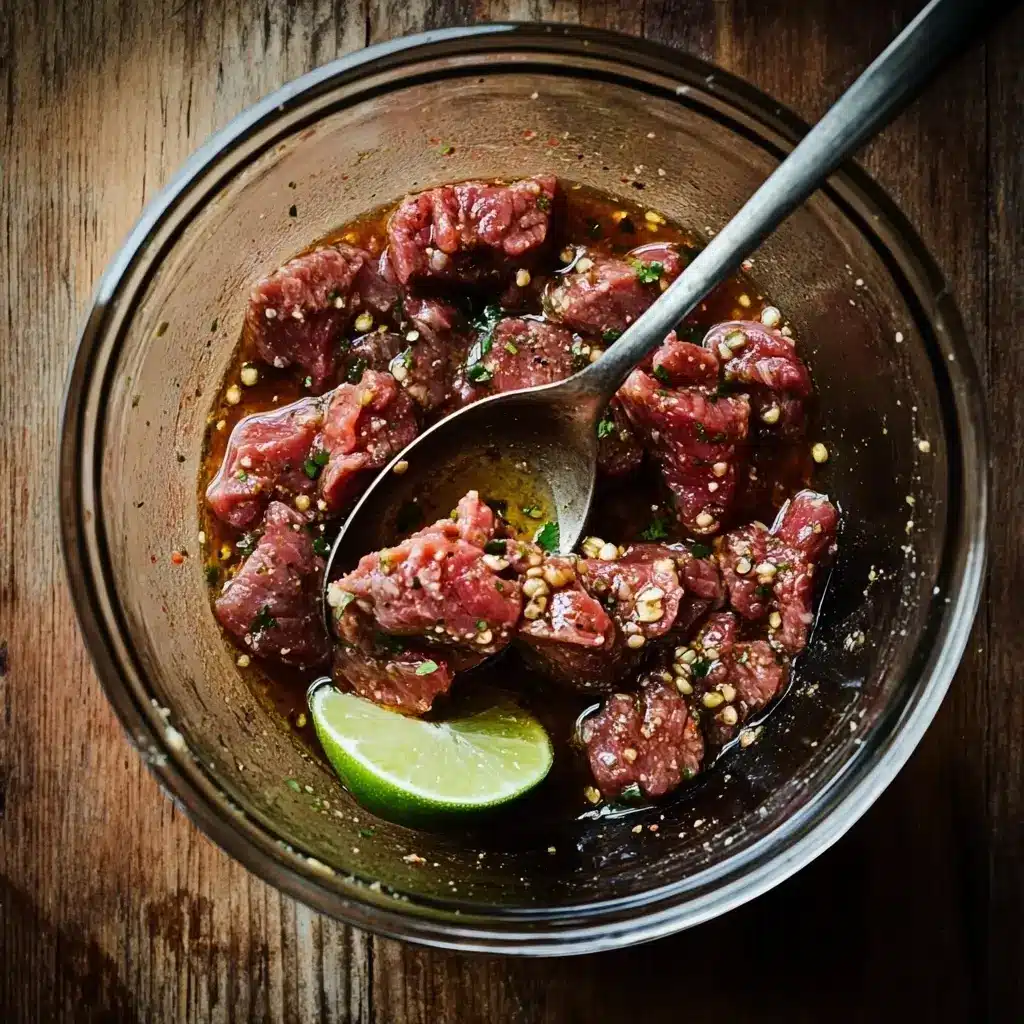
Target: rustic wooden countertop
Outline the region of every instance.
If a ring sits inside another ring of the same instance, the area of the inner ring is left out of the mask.
[[[0,793],[0,1021],[331,1021],[418,1024],[675,1020],[818,1022],[1018,1020],[1024,989],[1024,657],[1022,577],[1024,313],[1024,123],[1023,8],[966,55],[863,156],[863,162],[897,200],[937,258],[964,315],[989,394],[994,502],[990,568],[971,647],[936,720],[910,763],[866,817],[830,851],[788,883],[723,919],[648,947],[567,961],[524,961],[445,954],[378,939],[320,917],[258,881],[211,844],[162,796],[106,704],[79,637],[57,547],[55,457],[63,376],[94,284],[145,204],[193,149],[240,110],[290,78],[364,44],[426,27],[505,18],[580,21],[646,35],[719,62],[813,120],[911,15],[918,1],[842,3],[831,0],[645,0],[438,0],[4,0],[0,5]]]

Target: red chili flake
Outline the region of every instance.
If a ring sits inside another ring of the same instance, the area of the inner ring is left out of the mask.
[[[523,138],[528,141],[533,139],[537,137],[537,132],[533,130],[525,130],[523,133]]]
[[[556,148],[561,145],[561,141],[554,137],[550,137],[546,143],[549,147]]]
[[[172,552],[170,557],[172,564],[179,565],[183,564],[185,560],[185,556],[179,551],[176,550]]]
[[[151,557],[151,562],[152,564],[156,564],[157,560],[157,558],[155,554],[151,554],[150,559]]]

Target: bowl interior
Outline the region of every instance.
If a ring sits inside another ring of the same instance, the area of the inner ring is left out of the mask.
[[[510,177],[546,171],[645,203],[706,236],[721,226],[776,165],[787,141],[715,92],[643,70],[626,75],[597,56],[541,62],[511,53],[482,59],[426,59],[400,76],[387,70],[314,93],[209,166],[183,196],[179,221],[153,231],[162,258],[135,300],[120,308],[98,403],[102,427],[91,478],[103,534],[105,583],[116,606],[117,648],[133,669],[128,682],[139,714],[152,721],[158,741],[153,754],[204,780],[213,814],[246,822],[314,885],[351,896],[354,886],[378,882],[418,906],[482,916],[501,909],[526,915],[606,901],[638,902],[660,887],[685,886],[744,870],[783,822],[811,822],[813,808],[851,768],[886,741],[914,691],[949,581],[946,554],[950,534],[949,401],[936,380],[933,330],[870,213],[853,188],[823,190],[791,217],[754,257],[753,277],[786,314],[812,367],[824,415],[820,436],[832,455],[818,481],[844,511],[839,553],[812,642],[798,664],[796,684],[750,749],[731,751],[716,768],[665,805],[627,816],[553,824],[523,820],[512,830],[420,833],[375,819],[354,805],[330,771],[308,753],[272,708],[266,686],[238,670],[212,615],[202,574],[196,488],[207,416],[238,336],[249,288],[256,279],[342,222],[410,190],[467,177]],[[412,851],[427,859],[424,867],[402,860]],[[188,552],[184,565],[172,564],[172,550]]]

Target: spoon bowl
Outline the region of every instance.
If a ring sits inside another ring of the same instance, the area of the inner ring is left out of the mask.
[[[595,485],[597,448],[596,424],[605,402],[586,387],[585,373],[568,380],[489,397],[457,411],[420,434],[383,469],[352,510],[329,555],[324,583],[329,583],[353,568],[363,554],[389,545],[412,530],[448,515],[467,490],[476,489],[485,498],[519,506],[527,502],[537,507],[541,518],[530,524],[538,527],[548,519],[559,524],[559,550],[572,551],[582,536]]]

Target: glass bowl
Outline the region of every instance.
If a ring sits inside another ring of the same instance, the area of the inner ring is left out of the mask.
[[[81,626],[101,680],[129,735],[167,792],[212,839],[261,877],[318,910],[387,935],[453,948],[541,955],[593,951],[655,938],[711,918],[779,883],[844,834],[890,781],[921,738],[953,676],[977,605],[984,558],[986,499],[983,416],[976,374],[953,300],[910,226],[863,172],[847,166],[786,222],[755,256],[753,276],[790,318],[815,377],[825,415],[820,437],[832,455],[818,482],[844,510],[840,552],[811,644],[799,662],[796,683],[751,748],[736,751],[665,805],[619,817],[547,822],[524,815],[512,830],[425,833],[370,819],[268,706],[266,688],[238,669],[211,613],[198,546],[197,479],[209,411],[234,347],[251,283],[334,227],[370,208],[436,182],[549,172],[644,202],[706,235],[722,225],[800,137],[805,126],[768,98],[710,65],[664,47],[602,32],[555,26],[490,26],[432,33],[370,48],[300,78],[249,110],[208,142],[148,209],[100,283],[68,378],[60,457],[63,548]]]

